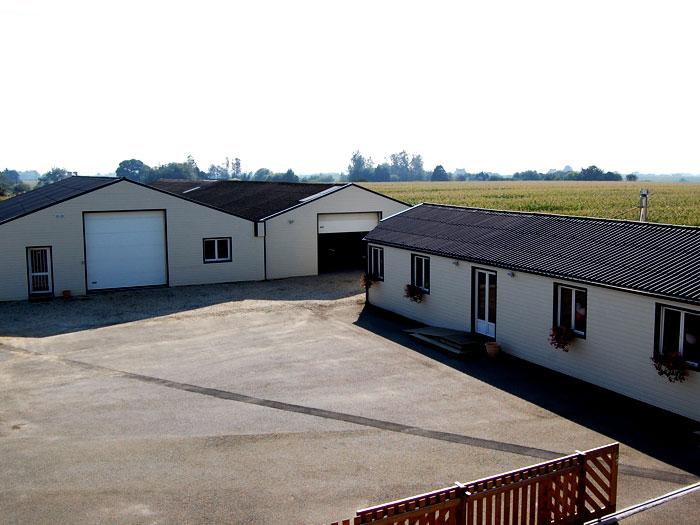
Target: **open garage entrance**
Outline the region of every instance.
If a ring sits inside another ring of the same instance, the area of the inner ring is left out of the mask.
[[[378,224],[381,217],[381,212],[318,214],[318,271],[321,273],[343,269],[363,269],[366,265],[366,243],[361,239]]]

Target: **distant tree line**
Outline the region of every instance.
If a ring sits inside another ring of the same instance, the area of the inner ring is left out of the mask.
[[[447,172],[442,165],[437,165],[431,173],[424,170],[422,155],[408,153],[404,150],[390,155],[383,163],[375,164],[371,157],[366,157],[357,150],[351,155],[347,175],[340,175],[340,181],[361,182],[422,181],[500,181],[504,180],[583,181],[623,181],[623,175],[613,172],[606,172],[594,165],[575,171],[568,165],[562,170],[550,170],[546,173],[530,170],[518,172],[509,177],[487,172],[469,173],[459,168],[453,173]],[[151,167],[137,159],[123,160],[115,171],[117,176],[147,184],[159,179],[271,181],[282,182],[334,182],[333,174],[318,174],[299,178],[292,169],[278,173],[266,168],[261,168],[254,172],[244,172],[241,168],[241,160],[235,157],[232,162],[228,157],[219,165],[211,164],[207,171],[201,170],[191,155],[183,162],[174,162]],[[7,169],[0,173],[0,198],[28,192],[32,187],[22,181],[21,175],[36,175],[38,188],[77,174],[58,167],[53,167],[41,176],[37,171],[23,172]],[[637,174],[627,174],[624,179],[628,181],[638,180]]]
[[[20,177],[20,173],[15,170],[6,169],[0,173],[0,196],[11,196],[23,193],[32,189],[29,185],[22,182]]]
[[[365,157],[359,151],[355,151],[352,155],[348,167],[348,171],[347,180],[351,182],[362,182],[415,181],[426,180],[426,173],[423,166],[423,160],[421,155],[409,154],[404,150],[398,153],[391,154],[386,161],[375,166],[374,162],[371,157]]]
[[[219,165],[211,164],[208,171],[201,170],[191,154],[184,163],[173,162],[162,165],[151,167],[136,159],[125,160],[121,162],[116,170],[116,176],[147,184],[160,179],[213,180],[273,181],[282,182],[299,182],[299,178],[291,168],[281,173],[275,173],[266,168],[259,169],[255,172],[242,172],[240,159],[236,158],[232,161],[227,157],[223,163]]]
[[[28,184],[22,182],[22,175],[36,177],[37,182],[36,187],[40,187],[63,179],[75,174],[62,168],[54,167],[42,175],[35,171],[25,172],[19,172],[15,170],[6,169],[0,173],[0,196],[13,196],[30,191],[33,188]]]
[[[437,165],[432,172],[425,172],[421,155],[407,153],[405,150],[391,155],[382,163],[376,165],[371,157],[365,156],[357,149],[352,155],[348,167],[347,180],[353,182],[367,181],[371,182],[410,181],[428,180],[433,181],[476,181],[521,180],[542,180],[547,181],[564,180],[587,181],[617,181],[622,180],[622,175],[612,172],[606,172],[595,166],[590,166],[578,172],[567,166],[562,170],[551,170],[545,174],[532,170],[518,172],[509,177],[505,177],[499,174],[483,172],[469,173],[462,169],[458,169],[452,174],[447,172],[442,165]],[[631,174],[624,177],[629,181],[637,180],[637,175]]]
[[[551,170],[545,174],[532,170],[514,173],[512,177],[515,180],[540,180],[551,181],[562,180],[585,181],[620,181],[624,178],[618,173],[608,171],[606,172],[594,165],[592,165],[577,172],[569,168],[561,171]],[[631,181],[637,180],[637,175],[630,174],[625,177],[626,180]]]

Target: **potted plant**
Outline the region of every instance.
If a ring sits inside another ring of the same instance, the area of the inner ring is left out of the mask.
[[[671,353],[659,353],[651,358],[654,367],[660,376],[664,376],[672,383],[685,381],[689,375],[689,368],[685,359],[681,356],[679,352],[673,352]]]
[[[569,345],[575,337],[575,333],[572,329],[562,325],[553,327],[550,332],[550,344],[556,348],[568,353]]]
[[[496,341],[489,341],[485,343],[485,347],[487,352],[487,355],[491,358],[495,358],[499,355],[501,347],[500,343]]]
[[[370,274],[366,272],[361,276],[360,282],[361,286],[364,290],[368,290],[373,284],[379,280],[376,275]]]
[[[411,284],[406,284],[404,291],[404,297],[409,299],[411,301],[417,303],[421,303],[424,297],[424,293],[422,289],[416,286]]]

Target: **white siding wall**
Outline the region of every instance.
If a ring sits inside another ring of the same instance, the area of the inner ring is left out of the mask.
[[[407,206],[356,186],[349,186],[268,220],[266,228],[267,278],[272,279],[306,275],[316,275],[318,271],[317,218],[319,214],[334,213],[381,212],[383,219],[407,208]]]
[[[665,378],[658,376],[650,361],[654,349],[655,327],[655,306],[657,302],[687,308],[689,306],[635,294],[593,286],[568,283],[587,290],[587,339],[577,339],[571,344],[569,353],[557,350],[549,344],[549,332],[552,326],[554,282],[568,284],[564,281],[518,272],[512,277],[507,276],[507,270],[475,265],[498,272],[496,337],[505,352],[639,400],[700,421],[700,372],[692,371],[688,380],[683,383],[672,384]],[[410,281],[411,251],[384,247],[385,280],[372,286],[369,291],[370,303],[427,324],[470,331],[471,305],[471,263],[461,261],[457,267],[447,258],[431,256],[431,293],[420,305],[403,298],[403,288]]]
[[[21,300],[27,298],[26,246],[52,246],[54,281],[54,291],[58,296],[64,290],[69,290],[75,295],[85,294],[85,280],[83,222],[83,211],[117,211],[166,209],[169,279],[170,286],[263,279],[263,239],[253,237],[253,223],[125,181],[124,180],[15,220],[0,226],[0,300]],[[203,264],[202,241],[203,237],[231,237],[233,261],[229,263]]]
[[[404,297],[404,287],[411,282],[411,254],[416,252],[383,246],[384,254],[384,281],[375,283],[369,290],[370,303],[426,324],[467,331],[471,330],[470,323],[470,301],[471,293],[470,264],[460,261],[458,265],[453,265],[451,259],[429,255],[430,261],[430,294],[424,296],[422,303],[415,303]]]

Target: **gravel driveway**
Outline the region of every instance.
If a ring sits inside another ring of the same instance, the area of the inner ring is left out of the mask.
[[[512,359],[459,362],[411,342],[403,332],[407,323],[365,308],[357,271],[278,281],[121,292],[45,303],[0,303],[0,523],[322,523],[352,516],[358,508],[537,463],[547,457],[622,441],[619,508],[674,490],[697,479],[698,454],[685,420]],[[650,416],[659,427],[653,435],[648,432]]]

